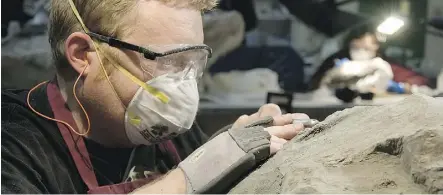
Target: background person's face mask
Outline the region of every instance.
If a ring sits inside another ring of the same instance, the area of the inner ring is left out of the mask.
[[[358,61],[370,60],[376,57],[375,53],[371,51],[365,50],[367,49],[357,48],[351,48],[350,50],[350,54],[351,60]]]

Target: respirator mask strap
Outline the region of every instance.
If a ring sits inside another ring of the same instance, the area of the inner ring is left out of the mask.
[[[159,90],[142,81],[133,75],[128,71],[117,63],[109,56],[104,52],[102,52],[100,48],[97,49],[110,61],[112,65],[116,68],[135,83],[141,87],[146,91],[150,93],[150,94],[154,96],[162,102],[166,104],[170,101],[170,98],[165,94]]]

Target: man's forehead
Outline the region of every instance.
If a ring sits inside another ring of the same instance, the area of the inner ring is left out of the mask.
[[[203,44],[203,31],[201,15],[199,10],[180,8],[180,9],[169,6],[157,1],[140,1],[139,5],[135,9],[135,17],[130,23],[128,27],[130,33],[128,37],[123,37],[124,40],[141,46],[146,45],[164,45],[187,44]]]

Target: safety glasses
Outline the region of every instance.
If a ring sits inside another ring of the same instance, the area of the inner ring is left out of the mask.
[[[91,32],[86,33],[92,38],[96,39],[97,41],[105,43],[112,47],[134,51],[139,53],[144,58],[148,60],[142,60],[140,65],[142,70],[150,74],[155,77],[161,76],[167,74],[182,79],[197,79],[201,77],[206,66],[207,61],[212,55],[212,49],[206,45],[169,45],[165,47],[171,48],[163,52],[157,52],[150,49],[122,41],[112,37],[106,36]],[[157,48],[159,47],[153,46],[151,48]]]

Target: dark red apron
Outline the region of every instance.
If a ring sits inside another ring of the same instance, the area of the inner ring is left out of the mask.
[[[60,132],[69,150],[78,171],[82,179],[88,188],[88,194],[127,194],[140,187],[160,177],[161,173],[148,178],[134,181],[111,185],[99,186],[94,172],[92,166],[86,146],[83,139],[74,133],[61,123],[57,123]],[[77,128],[71,112],[67,108],[65,102],[56,84],[48,83],[47,90],[48,99],[54,114],[54,118],[65,121],[74,128]],[[171,140],[169,140],[159,144],[159,147],[162,152],[173,157],[176,164],[178,164],[181,160],[175,147]],[[75,148],[77,143],[77,149]]]

